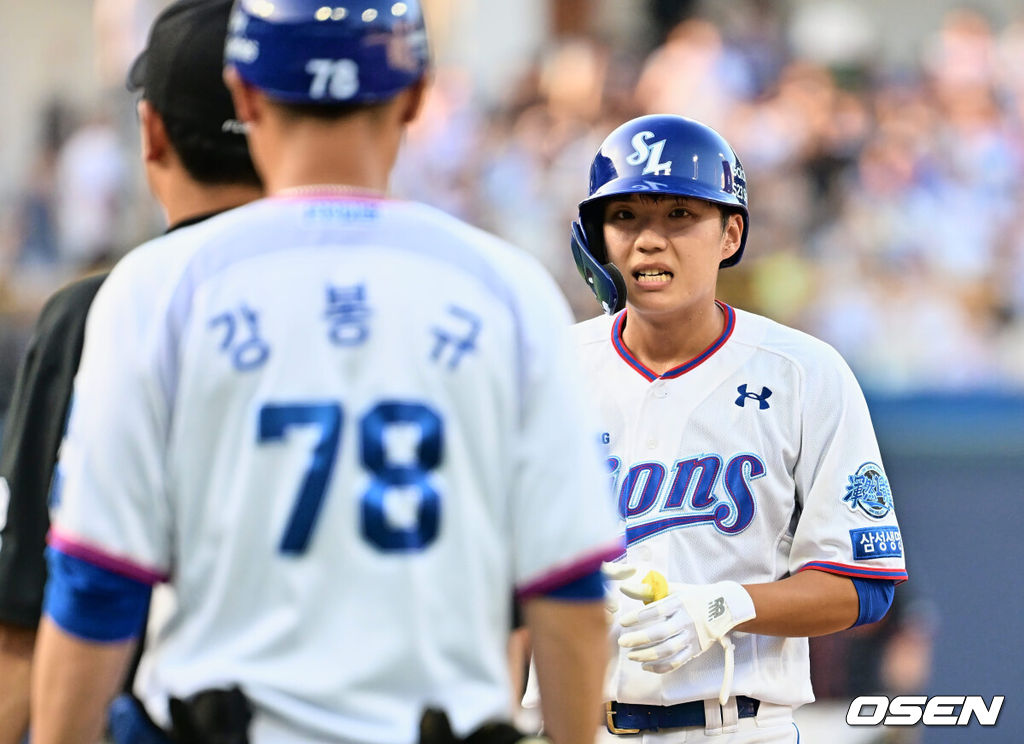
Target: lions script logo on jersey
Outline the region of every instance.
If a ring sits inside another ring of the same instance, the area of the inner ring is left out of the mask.
[[[671,175],[672,161],[659,162],[667,140],[663,139],[651,144],[647,143],[657,135],[650,131],[638,132],[632,139],[631,143],[635,152],[627,157],[628,164],[636,166],[647,161],[642,174],[665,175]]]
[[[670,468],[660,461],[644,461],[631,465],[618,487],[618,510],[620,517],[629,522],[626,529],[627,544],[633,544],[667,531],[701,525],[710,525],[725,535],[736,535],[748,528],[757,510],[753,483],[767,473],[764,460],[750,453],[741,453],[727,459],[715,454],[710,454],[676,460]],[[611,455],[607,461],[614,492],[622,467],[621,458]]]
[[[846,494],[843,499],[854,511],[858,506],[868,515],[877,519],[883,518],[893,509],[893,500],[888,481],[880,466],[871,462],[862,465],[854,475],[849,476],[849,482],[846,488]]]

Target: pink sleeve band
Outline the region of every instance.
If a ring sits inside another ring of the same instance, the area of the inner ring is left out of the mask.
[[[137,581],[151,585],[167,581],[170,576],[166,573],[142,566],[120,557],[113,556],[96,547],[88,545],[60,532],[56,527],[51,527],[46,541],[50,547],[65,554],[92,564],[107,571],[118,574]]]

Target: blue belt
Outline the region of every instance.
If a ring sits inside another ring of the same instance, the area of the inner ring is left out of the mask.
[[[611,702],[606,704],[606,726],[612,734],[634,734],[642,731],[701,726],[705,726],[705,716],[704,701],[694,701],[670,706],[657,706]],[[756,716],[761,701],[744,696],[736,696],[738,718],[747,718]]]

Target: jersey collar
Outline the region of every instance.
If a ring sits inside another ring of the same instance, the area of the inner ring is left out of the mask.
[[[660,379],[672,379],[683,375],[706,361],[724,345],[731,335],[735,327],[735,312],[732,307],[721,301],[715,300],[716,304],[722,309],[725,315],[725,325],[721,334],[706,348],[694,358],[666,372],[660,376],[644,365],[631,353],[622,340],[622,331],[626,317],[626,310],[622,311],[613,323],[611,333],[612,344],[619,355],[627,364],[649,381]]]
[[[179,229],[193,225],[204,221],[210,218],[218,215],[227,210],[218,210],[210,212],[204,213],[183,219],[167,227],[165,234],[173,232]]]

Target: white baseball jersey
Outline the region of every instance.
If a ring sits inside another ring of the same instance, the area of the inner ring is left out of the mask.
[[[137,688],[154,720],[167,723],[166,698],[238,683],[256,705],[252,742],[341,742],[408,743],[416,738],[419,716],[427,704],[447,709],[457,733],[509,714],[505,650],[513,592],[544,591],[621,551],[621,528],[607,499],[607,481],[592,421],[586,423],[568,336],[572,316],[551,278],[526,255],[436,210],[409,202],[325,195],[266,199],[156,240],[129,254],[113,271],[92,308],[60,470],[61,494],[50,542],[61,551],[151,583],[167,579],[179,602],[149,651],[148,677]]]
[[[741,583],[766,583],[809,568],[855,577],[906,579],[901,540],[890,493],[864,398],[848,366],[828,344],[769,320],[722,304],[727,319],[722,335],[697,358],[660,376],[640,364],[620,340],[626,312],[585,321],[574,328],[589,394],[601,417],[620,515],[626,520],[627,563],[659,569],[672,582],[704,584],[733,579]],[[735,648],[735,677],[732,694],[794,706],[812,701],[807,640],[732,632]],[[723,649],[718,645],[666,676],[645,671],[620,650],[616,671],[606,694],[621,702],[667,705],[694,700],[717,698],[723,677]],[[623,597],[621,612],[635,609],[638,603]]]

